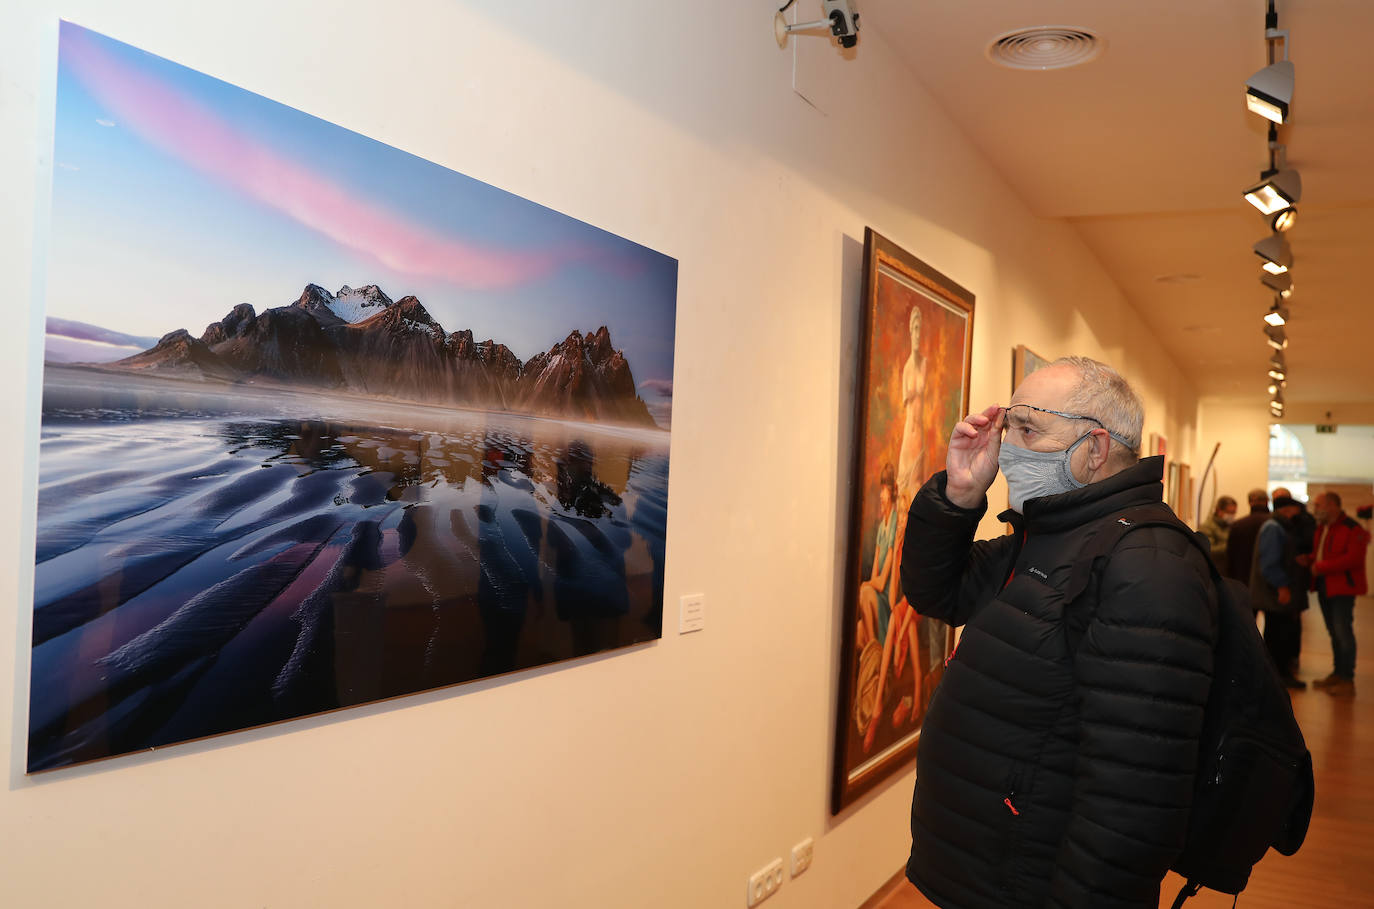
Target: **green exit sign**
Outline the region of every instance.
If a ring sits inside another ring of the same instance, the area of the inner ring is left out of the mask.
[[[1336,431],[1336,424],[1316,424],[1316,433],[1334,434]]]

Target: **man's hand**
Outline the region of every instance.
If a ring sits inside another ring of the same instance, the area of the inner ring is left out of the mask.
[[[1290,588],[1286,587],[1281,587],[1277,589],[1277,598],[1279,604],[1285,606],[1289,605],[1292,599]]]
[[[1000,406],[992,405],[979,414],[971,414],[955,425],[948,448],[946,497],[957,506],[968,509],[977,508],[998,473],[998,462],[1004,413]]]

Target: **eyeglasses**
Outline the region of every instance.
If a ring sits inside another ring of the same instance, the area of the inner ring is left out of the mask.
[[[1095,423],[1101,428],[1105,430],[1111,439],[1116,441],[1130,451],[1134,451],[1135,447],[1122,437],[1111,430],[1097,418],[1087,415],[1068,413],[1027,404],[1018,404],[1003,408],[1004,415],[1009,414],[1015,409],[1023,407],[1035,411],[1053,415],[1072,420],[1086,420]]]

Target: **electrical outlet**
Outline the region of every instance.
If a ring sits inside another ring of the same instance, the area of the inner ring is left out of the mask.
[[[776,858],[766,866],[753,874],[749,880],[747,895],[747,907],[754,907],[774,894],[783,883],[784,875],[784,866],[781,858]]]
[[[791,851],[791,876],[795,878],[807,870],[812,865],[814,844],[812,838],[808,837],[794,846]]]

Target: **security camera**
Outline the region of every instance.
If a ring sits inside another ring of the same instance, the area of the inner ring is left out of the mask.
[[[786,47],[788,35],[793,32],[800,33],[828,29],[844,48],[852,48],[856,46],[860,24],[860,19],[855,0],[822,0],[823,11],[826,18],[811,22],[802,22],[789,25],[785,20],[783,12],[792,5],[790,1],[774,15],[774,33],[779,47]]]
[[[856,47],[860,23],[860,18],[855,0],[823,0],[823,8],[830,25],[831,32],[845,49]]]

